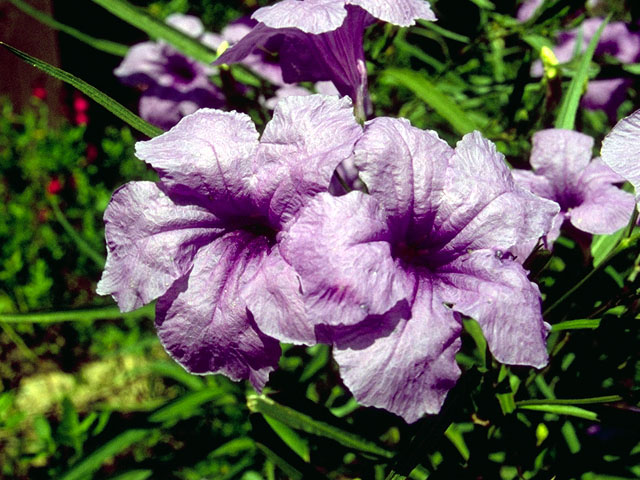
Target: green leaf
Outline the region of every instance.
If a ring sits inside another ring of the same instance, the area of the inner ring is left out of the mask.
[[[517,408],[520,409],[538,411],[560,415],[572,416],[598,422],[598,415],[594,412],[578,407],[571,405],[559,405],[546,403],[548,404],[518,405]]]
[[[153,470],[145,470],[139,469],[141,470],[132,470],[109,478],[109,480],[145,480],[149,478],[153,475]]]
[[[152,432],[151,430],[141,429],[133,429],[124,432],[111,440],[84,458],[64,474],[57,479],[60,480],[80,480],[89,477],[100,468],[103,463],[137,443],[141,441]]]
[[[177,421],[182,419],[191,417],[199,413],[199,407],[203,404],[223,396],[226,393],[219,388],[211,388],[209,389],[187,393],[169,405],[156,411],[149,416],[149,421],[154,422],[158,422]]]
[[[209,64],[216,60],[217,56],[215,52],[203,44],[178,30],[173,28],[162,21],[155,18],[147,14],[147,13],[123,0],[92,0],[96,3],[124,21],[143,31],[153,38],[164,40],[186,55],[205,64]]]
[[[449,440],[456,448],[464,460],[468,461],[470,457],[470,451],[465,441],[462,433],[455,424],[451,424],[445,432],[445,435]]]
[[[437,24],[430,21],[422,20],[418,20],[418,23],[428,30],[430,30],[446,38],[466,44],[470,43],[470,38],[466,36],[453,32],[442,27]],[[413,31],[417,30],[415,27]]]
[[[604,21],[591,39],[585,52],[582,56],[576,72],[570,83],[567,91],[563,98],[555,125],[556,128],[573,130],[580,99],[583,93],[585,85],[588,80],[589,67],[602,32],[604,28],[608,23],[610,19],[610,14]]]
[[[163,133],[161,130],[145,121],[122,105],[91,85],[67,72],[29,55],[5,43],[0,41],[0,45],[26,62],[52,76],[69,84],[78,89],[132,127],[150,138],[154,137]]]
[[[542,400],[534,399],[520,401],[516,403],[518,407],[525,405],[581,405],[598,404],[616,402],[624,399],[618,395],[610,395],[608,396],[592,397],[580,399],[540,399]]]
[[[47,195],[47,198],[54,214],[54,215],[67,234],[74,242],[78,248],[79,251],[83,253],[95,263],[98,267],[103,268],[106,262],[105,258],[90,245],[73,227],[59,208],[57,199],[51,195]]]
[[[206,386],[201,378],[201,377],[189,373],[175,362],[171,361],[158,361],[149,366],[150,371],[158,375],[168,378],[170,378],[181,383],[192,390],[201,390]]]
[[[292,480],[303,480],[303,473],[298,470],[283,458],[265,445],[260,443],[256,443],[257,447],[261,450],[265,457],[276,465]]]
[[[15,6],[27,14],[31,16],[40,22],[52,28],[67,34],[98,50],[117,56],[125,56],[129,48],[128,46],[107,40],[95,38],[76,29],[59,22],[50,16],[34,8],[27,3],[21,0],[8,0]]]
[[[255,448],[255,442],[251,438],[245,437],[241,437],[232,440],[222,445],[209,454],[207,458],[216,458],[224,456],[233,456],[245,451],[252,450]]]
[[[599,327],[601,319],[576,319],[574,320],[569,320],[556,323],[552,325],[552,330],[553,332],[569,330],[586,329],[595,329]]]
[[[392,458],[393,453],[380,447],[375,443],[322,421],[317,420],[305,414],[288,407],[279,404],[271,399],[264,396],[250,395],[247,399],[247,405],[251,411],[263,414],[279,421],[295,429],[301,430],[314,435],[329,438],[347,447],[352,449],[386,458]]]
[[[310,462],[310,449],[307,441],[301,437],[292,429],[283,423],[267,415],[263,415],[266,421],[287,446],[297,454],[303,460],[308,463]]]
[[[437,86],[425,78],[423,74],[406,69],[387,69],[382,72],[382,79],[395,84],[399,84],[413,92],[417,97],[428,105],[446,120],[447,120],[456,132],[463,135],[478,129],[474,122],[468,116],[451,98],[440,91]]]
[[[593,266],[596,267],[600,265],[614,250],[622,238],[626,230],[626,226],[612,234],[606,235],[594,235],[591,245],[591,252],[593,259]]]
[[[154,317],[155,305],[151,304],[131,312],[122,313],[117,306],[91,309],[74,310],[55,312],[32,313],[16,314],[0,314],[0,322],[11,323],[48,323],[68,321],[92,321],[100,319],[110,319],[127,318]]]

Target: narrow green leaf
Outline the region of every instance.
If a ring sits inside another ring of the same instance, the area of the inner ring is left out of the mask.
[[[428,105],[436,112],[444,118],[458,133],[463,135],[477,129],[476,125],[462,109],[450,98],[439,90],[437,86],[425,78],[423,74],[406,69],[387,69],[382,72],[382,79],[387,80],[400,85],[412,91],[417,97]]]
[[[582,94],[588,78],[589,67],[602,32],[609,21],[610,15],[604,21],[591,39],[585,52],[582,56],[576,72],[570,83],[567,91],[563,98],[555,125],[556,128],[572,130],[575,124],[575,119]]]
[[[593,259],[593,266],[596,267],[600,265],[614,250],[624,235],[627,228],[622,228],[614,233],[607,235],[594,235],[591,244],[591,252]]]
[[[446,38],[466,44],[470,43],[470,38],[468,37],[446,29],[433,22],[424,20],[418,20],[418,23],[428,30],[430,30]]]
[[[186,55],[194,59],[204,63],[209,64],[216,60],[217,56],[215,52],[203,44],[176,29],[149,15],[147,13],[123,0],[92,0],[96,3],[124,21],[143,31],[153,38],[164,40]]]
[[[622,69],[629,73],[633,75],[640,75],[640,63],[636,63],[632,64],[626,64],[622,65]]]
[[[132,127],[150,138],[154,137],[163,133],[161,130],[145,121],[133,113],[125,107],[88,83],[67,72],[29,55],[5,43],[0,41],[0,45],[26,62],[52,76],[69,84],[78,89]]]
[[[170,378],[181,383],[190,389],[195,391],[204,389],[205,385],[201,377],[190,373],[173,361],[158,361],[149,366],[150,371],[158,375],[168,378]]]
[[[562,424],[561,430],[566,442],[569,449],[572,454],[577,454],[581,449],[581,445],[577,435],[574,427],[571,422],[567,420],[567,421]]]
[[[470,451],[465,441],[462,433],[455,424],[451,424],[445,432],[445,435],[458,451],[464,460],[468,461],[470,457]]]
[[[610,395],[608,396],[592,397],[580,399],[538,399],[524,400],[515,403],[519,407],[525,405],[581,405],[598,404],[616,402],[624,399],[618,395]]]
[[[101,465],[116,455],[142,440],[151,433],[151,430],[139,429],[133,429],[124,432],[100,447],[92,453],[87,456],[62,475],[58,480],[80,480],[89,477],[102,466]]]
[[[307,441],[301,437],[292,429],[283,423],[267,415],[263,415],[266,421],[285,444],[306,462],[309,463],[310,459],[310,449]]]
[[[595,329],[599,327],[601,319],[576,319],[574,320],[569,320],[556,323],[552,325],[552,330],[553,332],[569,330],[586,329]]]
[[[598,421],[598,417],[596,413],[582,408],[571,405],[538,404],[534,405],[520,405],[516,408],[520,409],[538,411],[560,415],[572,416],[594,421]]]
[[[288,407],[279,404],[267,397],[263,396],[252,395],[247,398],[247,405],[251,411],[261,413],[277,420],[295,429],[301,430],[314,435],[329,438],[349,448],[371,454],[390,459],[393,455],[390,451],[383,449],[373,442],[322,421],[316,420],[305,414]]]
[[[252,450],[255,448],[255,442],[251,438],[245,437],[241,437],[239,438],[233,439],[217,448],[208,455],[209,458],[216,458],[226,456],[233,456],[245,451]]]
[[[187,393],[167,406],[159,409],[149,416],[149,421],[160,423],[170,421],[176,421],[194,416],[199,413],[199,407],[203,404],[224,396],[225,392],[218,388],[213,388],[194,392]]]
[[[105,258],[83,239],[77,231],[73,227],[59,208],[57,199],[51,195],[47,195],[47,198],[58,223],[61,225],[67,234],[75,243],[79,250],[92,260],[99,267],[103,269],[106,261]]]
[[[132,318],[147,317],[154,317],[155,306],[151,304],[131,312],[122,313],[117,306],[91,309],[75,310],[56,312],[28,313],[20,314],[0,314],[0,322],[11,323],[48,323],[68,321],[92,321],[100,319],[114,319],[130,317]]]
[[[8,0],[15,6],[27,14],[31,16],[40,22],[52,28],[67,34],[98,50],[117,56],[125,56],[129,48],[128,46],[107,40],[103,39],[95,38],[76,29],[59,22],[50,16],[33,7],[22,0]]]
[[[109,480],[145,480],[152,477],[153,473],[155,473],[151,470],[145,470],[139,469],[141,470],[132,470],[109,478]]]
[[[266,457],[269,460],[279,467],[291,480],[303,480],[303,473],[298,470],[283,458],[277,454],[272,450],[265,445],[257,442],[257,446],[262,452]]]

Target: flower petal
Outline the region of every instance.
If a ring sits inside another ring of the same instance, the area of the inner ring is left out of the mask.
[[[554,189],[555,197],[559,199],[580,189],[579,182],[580,176],[591,160],[594,141],[592,137],[575,131],[559,129],[547,129],[535,133],[532,140],[532,150],[530,162],[537,174],[547,177]]]
[[[111,294],[123,312],[134,310],[164,294],[174,282],[191,269],[193,259],[198,249],[210,242],[221,234],[220,222],[212,213],[197,205],[177,205],[152,182],[131,182],[118,189],[114,194],[104,214],[105,231],[108,253],[106,266],[97,289],[99,295]]]
[[[201,36],[204,32],[204,27],[200,19],[196,16],[174,13],[166,17],[165,22],[172,27],[191,37],[196,38]]]
[[[200,249],[193,263],[193,269],[172,287],[157,303],[156,325],[161,342],[172,357],[193,374],[222,373],[234,380],[249,379],[256,389],[261,390],[268,378],[269,372],[276,368],[280,353],[278,342],[259,331],[245,305],[238,296],[246,280],[253,275],[266,254],[268,247],[266,240],[247,233],[238,231],[229,233]]]
[[[360,177],[367,186],[368,190],[384,208],[396,224],[404,226],[404,230],[413,225],[426,232],[430,231],[441,198],[447,164],[454,151],[433,132],[415,128],[405,119],[378,118],[367,123],[364,135],[357,145],[355,152],[355,164],[360,173]]]
[[[599,159],[595,159],[588,166],[582,174],[580,180],[583,187],[584,195],[582,203],[569,211],[566,215],[576,228],[589,233],[598,234],[610,234],[624,227],[630,220],[635,204],[633,195],[618,188],[612,183],[619,183],[624,180]]]
[[[170,87],[162,87],[158,85],[152,85],[142,93],[139,103],[139,113],[141,117],[164,130],[168,130],[179,122],[184,117],[201,108],[213,107],[218,108],[225,106],[225,96],[212,84],[204,88],[195,88],[186,92],[182,92]]]
[[[304,209],[281,240],[280,249],[284,259],[295,268],[301,279],[301,285],[308,317],[316,325],[355,325],[369,315],[382,315],[412,295],[412,288],[409,281],[392,258],[390,241],[392,234],[383,211],[371,196],[355,191],[340,197],[334,197],[327,193],[318,194]]]
[[[344,0],[283,0],[271,6],[260,8],[253,14],[252,18],[272,28],[296,28],[306,33],[317,34],[334,30],[341,26],[347,14]]]
[[[318,192],[327,191],[333,174],[340,163],[351,156],[356,142],[362,134],[362,129],[353,116],[350,99],[315,95],[301,97],[288,97],[281,100],[276,107],[272,120],[268,123],[262,136],[256,158],[257,175],[253,182],[256,202],[268,209],[269,217],[275,225],[282,225],[292,218],[309,197]]]
[[[368,319],[360,325],[351,328],[336,339],[333,352],[345,384],[360,404],[383,408],[401,416],[408,422],[414,422],[426,413],[439,413],[447,393],[455,384],[460,374],[455,358],[461,344],[460,335],[461,327],[456,313],[446,308],[434,292],[428,279],[424,278],[418,281],[417,293],[411,309],[411,318],[407,319],[389,314],[382,318]]]
[[[538,239],[550,230],[553,217],[560,211],[556,203],[539,197],[517,186],[504,162],[503,156],[496,151],[495,145],[482,137],[480,133],[475,132],[465,136],[458,144],[449,163],[444,190],[435,223],[437,227],[430,239],[444,254],[456,256],[464,253],[468,250],[488,248],[505,251],[517,244]]]
[[[172,78],[162,79],[170,76],[166,70],[166,59],[163,53],[165,47],[159,43],[153,42],[143,42],[132,46],[123,60],[113,73],[125,84],[134,86],[155,83],[169,83]]]
[[[543,321],[540,304],[540,294],[537,286],[528,280],[527,273],[520,264],[513,261],[500,259],[491,251],[483,250],[469,253],[438,269],[434,275],[440,297],[453,305],[453,309],[478,321],[487,340],[490,350],[498,361],[509,364],[528,365],[540,368],[546,365],[548,361],[545,338],[550,327]]]
[[[253,156],[258,144],[258,134],[249,116],[235,112],[225,112],[209,109],[202,109],[184,118],[168,132],[150,140],[136,143],[136,156],[150,164],[160,175],[161,183],[167,187],[170,194],[193,197],[221,216],[242,211],[247,192],[247,181],[253,172]]]
[[[554,199],[554,193],[553,188],[548,178],[537,174],[529,170],[516,169],[512,169],[511,173],[517,185],[534,194],[547,199]]]
[[[376,18],[395,25],[407,27],[415,24],[415,19],[421,19],[435,21],[436,17],[427,1],[423,0],[346,0],[346,4],[358,5]]]
[[[274,248],[262,263],[258,271],[251,281],[243,288],[242,297],[252,314],[260,330],[266,334],[279,340],[288,343],[312,345],[316,343],[316,336],[313,323],[308,320],[301,291],[300,280],[294,269],[281,256],[278,249]]]
[[[632,184],[636,193],[636,202],[640,201],[640,109],[631,115],[621,120],[604,139],[601,152],[603,162],[607,165],[614,171]]]

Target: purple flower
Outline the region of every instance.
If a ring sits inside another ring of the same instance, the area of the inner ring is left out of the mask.
[[[302,295],[289,295],[289,289],[270,297],[263,294],[247,297],[247,304],[262,331],[283,341],[310,345],[319,342],[331,343],[343,380],[361,404],[385,408],[413,422],[426,413],[438,413],[449,389],[454,385],[460,373],[454,358],[460,346],[461,314],[473,317],[480,323],[493,353],[500,362],[543,367],[547,361],[545,339],[548,328],[541,316],[539,290],[527,277],[527,272],[505,252],[515,244],[536,239],[547,232],[559,206],[517,187],[496,148],[477,132],[464,137],[454,151],[433,132],[418,130],[402,119],[379,118],[367,123],[364,134],[355,146],[355,164],[370,194],[354,191],[339,197],[322,192],[313,198],[279,240],[281,257],[295,268],[297,276],[285,281],[298,285]],[[290,306],[283,315],[282,305]]]
[[[280,350],[277,341],[261,332],[254,322],[259,313],[250,308],[246,298],[255,299],[265,295],[292,299],[292,304],[283,306],[282,315],[300,303],[299,287],[291,266],[282,259],[277,246],[279,237],[313,195],[327,190],[334,170],[342,160],[351,156],[356,141],[362,134],[362,128],[354,119],[350,100],[316,96],[287,98],[279,103],[261,138],[247,115],[203,109],[183,119],[167,133],[148,141],[136,143],[136,155],[154,168],[160,176],[160,182],[130,182],[115,192],[104,216],[108,254],[106,267],[98,286],[98,294],[111,294],[122,311],[131,311],[157,298],[156,323],[159,336],[168,353],[190,371],[196,373],[222,373],[234,379],[250,379],[255,388],[261,389],[278,362]]]
[[[618,175],[599,159],[591,160],[594,141],[591,137],[574,131],[558,129],[551,129],[538,132],[533,136],[533,146],[530,161],[533,171],[514,169],[511,174],[519,185],[537,195],[557,202],[562,208],[553,221],[553,227],[545,239],[551,245],[559,235],[560,228],[566,220],[579,230],[594,234],[610,234],[625,226],[629,221],[634,205],[633,196],[613,185],[623,182],[623,178]],[[529,245],[525,247],[521,245],[518,251],[525,258],[535,245]]]
[[[114,74],[125,84],[143,88],[139,104],[139,112],[141,117],[159,127],[165,129],[172,127],[183,117],[194,112],[199,108],[208,107],[220,108],[225,104],[225,98],[221,91],[209,80],[209,76],[215,73],[215,69],[190,59],[163,42],[144,42],[131,48],[121,64],[114,70]],[[199,19],[192,16],[175,14],[167,17],[167,23],[189,35],[198,38],[204,35],[204,29]]]
[[[230,46],[234,45],[251,32],[258,22],[248,17],[243,17],[229,24],[218,34],[208,32],[203,35],[202,40],[204,44],[215,50],[219,49],[223,42],[227,42]],[[267,80],[274,85],[283,87],[289,85],[282,79],[282,71],[278,63],[274,61],[268,53],[264,51],[257,51],[246,56],[240,63],[261,77]]]
[[[247,35],[218,59],[217,64],[225,63],[230,64],[239,62],[258,51],[268,51],[278,55],[284,81],[290,83],[331,80],[341,95],[349,95],[355,103],[359,115],[363,116],[368,105],[367,76],[363,46],[364,31],[376,18],[396,25],[407,26],[414,24],[416,19],[436,20],[426,0],[284,0],[274,5],[258,9],[252,17],[260,23]]]
[[[609,134],[604,139],[601,152],[603,162],[624,179],[630,182],[635,190],[635,196],[636,202],[640,203],[640,110],[638,110],[631,115],[619,121]]]
[[[605,26],[595,51],[595,56],[611,55],[623,64],[636,63],[640,61],[640,33],[630,31],[624,22],[611,22]],[[586,92],[581,101],[583,107],[590,109],[603,109],[611,120],[615,121],[617,117],[617,110],[626,98],[627,90],[632,83],[630,78],[613,78],[590,81]],[[579,51],[584,52],[591,39],[603,22],[602,18],[591,18],[584,21],[580,27],[569,32],[563,32],[558,36],[558,46],[553,50],[560,63],[570,62],[576,51],[576,42],[581,38],[582,40]],[[542,76],[542,65],[539,61],[533,65],[532,73],[537,76]]]
[[[520,22],[524,22],[528,20],[533,16],[536,11],[542,4],[544,0],[527,0],[522,3],[517,12],[517,18]]]

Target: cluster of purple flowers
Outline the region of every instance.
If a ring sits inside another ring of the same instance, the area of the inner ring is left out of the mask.
[[[412,423],[426,413],[436,413],[461,373],[454,358],[461,345],[461,316],[477,319],[497,361],[541,368],[547,363],[546,337],[549,327],[542,319],[539,291],[513,252],[555,235],[564,219],[593,234],[614,231],[628,221],[634,199],[611,184],[624,177],[640,185],[640,168],[630,174],[617,162],[619,144],[636,141],[631,130],[640,128],[640,121],[633,117],[613,131],[602,153],[611,169],[591,157],[592,139],[570,131],[547,131],[536,134],[531,162],[536,173],[517,171],[513,176],[495,146],[478,132],[465,135],[453,149],[434,132],[417,129],[406,120],[382,117],[360,124],[348,97],[312,95],[282,98],[261,136],[246,114],[203,108],[184,118],[167,133],[136,145],[136,155],[159,173],[159,182],[130,182],[116,191],[105,213],[108,260],[97,292],[112,295],[124,312],[157,299],[156,327],[166,351],[192,373],[222,373],[234,379],[247,379],[261,391],[280,356],[279,342],[331,345],[344,382],[361,404],[388,409]],[[366,106],[366,84],[361,35],[372,17],[408,26],[417,18],[434,19],[428,4],[421,0],[285,0],[253,15],[260,22],[221,58],[219,62],[241,61],[265,49],[278,50],[284,81],[331,80],[341,93],[354,99],[356,114]],[[309,79],[312,60],[325,66]],[[336,175],[347,176],[341,184],[335,181]]]
[[[610,56],[623,64],[633,64],[640,61],[640,33],[635,29],[630,29],[628,25],[620,21],[615,21],[607,24],[603,30],[594,53],[596,57]],[[589,82],[587,89],[581,100],[581,105],[585,108],[593,110],[603,110],[608,116],[611,121],[616,121],[618,109],[627,97],[627,91],[633,82],[631,76],[617,76],[613,78],[596,79]],[[570,31],[562,32],[557,39],[557,45],[553,50],[559,63],[565,63],[571,61],[575,56],[585,51],[590,41],[602,24],[605,19],[596,17],[586,19],[579,27]],[[542,4],[542,0],[528,0],[523,3],[518,11],[517,16],[520,21],[527,21]],[[536,76],[542,76],[543,72],[542,62],[537,61],[532,68],[532,74]]]

